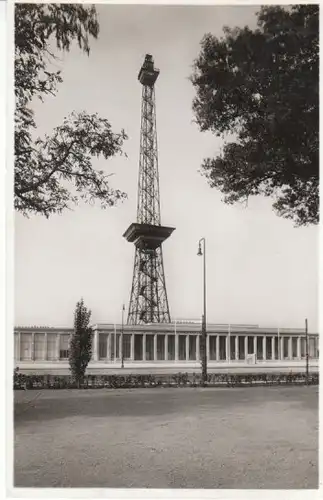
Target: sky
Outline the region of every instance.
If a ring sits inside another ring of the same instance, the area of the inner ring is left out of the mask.
[[[129,137],[124,146],[127,157],[117,157],[107,160],[96,160],[95,166],[113,174],[112,185],[128,193],[128,199],[116,207],[103,210],[99,207],[82,204],[72,210],[47,218],[32,215],[29,219],[19,214],[15,215],[15,325],[72,326],[76,302],[82,297],[92,312],[92,323],[121,322],[122,303],[128,308],[133,269],[134,247],[122,237],[125,230],[136,218],[140,125],[141,87],[137,75],[146,53],[152,54],[160,74],[156,84],[157,127],[161,201],[161,223],[177,228],[163,246],[167,291],[172,319],[198,319],[202,313],[202,259],[197,256],[198,239],[206,237],[207,281],[207,319],[213,323],[245,323],[271,327],[303,327],[307,317],[310,331],[318,331],[318,227],[294,228],[292,222],[278,217],[272,210],[272,199],[259,197],[250,199],[247,207],[240,205],[230,206],[223,204],[221,193],[209,187],[199,170],[204,157],[217,155],[223,146],[223,139],[199,131],[192,112],[193,87],[189,80],[194,59],[198,56],[202,36],[208,32],[221,36],[223,26],[255,27],[257,6],[230,6],[194,7],[98,5],[100,29],[99,40],[92,41],[90,57],[86,56],[75,47],[56,64],[63,70],[63,82],[56,97],[48,97],[44,103],[35,103],[37,132],[40,137],[60,124],[65,116],[73,110],[99,114],[109,119],[115,132],[124,128]]]

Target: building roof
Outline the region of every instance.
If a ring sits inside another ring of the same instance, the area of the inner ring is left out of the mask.
[[[121,332],[123,327],[124,333],[148,333],[152,332],[159,333],[201,333],[201,322],[195,321],[183,321],[169,323],[134,325],[125,325],[109,323],[95,324],[91,325],[94,330],[110,332],[116,331]],[[259,325],[227,324],[207,324],[207,333],[217,333],[226,335],[230,333],[235,334],[242,334],[277,335],[305,335],[305,329],[301,328],[286,328],[260,327]],[[65,333],[69,333],[73,331],[73,327],[27,326],[17,326],[13,330],[28,333],[34,332]],[[310,335],[317,335],[315,332]]]

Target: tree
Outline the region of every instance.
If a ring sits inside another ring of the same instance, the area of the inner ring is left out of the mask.
[[[84,378],[87,366],[91,359],[92,353],[92,345],[93,333],[92,329],[89,325],[91,315],[91,311],[85,307],[83,299],[82,299],[77,303],[74,315],[74,333],[71,335],[69,351],[69,359],[70,369],[73,377],[77,382],[79,387]]]
[[[287,9],[277,6],[263,7],[258,14],[258,27],[254,30],[247,28],[224,29],[224,36],[219,39],[211,34],[206,34],[201,43],[201,51],[194,64],[191,80],[196,91],[192,108],[201,131],[208,131],[227,139],[222,152],[214,158],[205,158],[201,169],[210,186],[219,189],[224,196],[224,202],[231,204],[240,201],[244,201],[254,195],[272,196],[275,200],[273,206],[278,215],[293,220],[296,226],[315,224],[319,218],[319,84],[318,74],[319,62],[318,44],[319,40],[319,5],[294,5]],[[228,140],[229,133],[236,136],[236,141]]]
[[[58,84],[62,82],[61,72],[54,69],[53,64],[59,59],[52,51],[68,51],[75,40],[83,53],[90,54],[89,38],[98,38],[99,28],[95,7],[76,4],[26,4],[22,3],[15,6],[15,94],[16,98],[15,119],[15,208],[24,214],[38,213],[47,217],[51,214],[61,212],[82,199],[86,202],[100,201],[103,208],[113,205],[119,200],[125,198],[126,194],[109,186],[109,175],[92,167],[92,158],[101,156],[106,159],[122,153],[123,142],[127,137],[123,130],[119,133],[114,133],[108,120],[95,114],[89,115],[85,112],[73,113],[65,118],[62,124],[54,129],[53,133],[42,138],[35,138],[36,125],[32,104],[33,99],[39,98],[42,102],[47,95],[56,95]]]

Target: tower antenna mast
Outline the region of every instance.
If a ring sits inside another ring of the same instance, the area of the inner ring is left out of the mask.
[[[155,83],[159,74],[159,70],[155,68],[152,56],[147,54],[138,75],[138,79],[142,85],[140,152],[138,190],[137,215],[137,221],[129,226],[123,236],[135,245],[135,253],[133,275],[127,324],[132,325],[150,323],[167,323],[171,321],[167,296],[162,251],[162,244],[173,232],[174,228],[161,226],[157,139],[156,126]]]

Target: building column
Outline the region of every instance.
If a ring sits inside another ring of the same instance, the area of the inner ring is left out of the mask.
[[[256,359],[257,357],[257,338],[256,334],[253,338],[253,348]]]
[[[46,331],[44,334],[44,360],[48,360],[48,335]]]
[[[157,334],[154,334],[154,342],[153,347],[154,351],[153,355],[154,357],[154,361],[157,361],[158,357],[157,356]]]
[[[58,332],[56,335],[56,360],[59,361],[60,357],[60,335]]]
[[[114,332],[110,332],[112,333],[109,333],[110,351],[109,350],[111,363],[113,361],[114,361],[115,354],[114,348],[115,350],[115,342],[114,338],[115,338]]]
[[[220,345],[219,339],[219,335],[217,335],[216,338],[216,361],[218,362],[220,358],[219,355],[219,343]]]
[[[237,334],[235,337],[235,360],[238,361],[239,359],[239,338]]]
[[[271,343],[272,356],[272,360],[275,360],[275,336],[272,336]]]
[[[263,360],[265,361],[267,358],[266,353],[267,355],[266,350],[266,336],[263,336],[262,342],[263,354]]]
[[[98,330],[97,335],[97,360],[99,360],[99,345],[100,335]]]
[[[21,333],[19,330],[18,335],[18,352],[17,361],[20,361],[21,359]]]
[[[117,350],[117,337],[116,328],[115,326],[112,339],[113,343],[113,361],[116,362],[117,356],[116,358]]]
[[[301,337],[298,337],[297,340],[297,357],[300,361],[301,357]]]
[[[197,335],[196,338],[196,360],[199,361],[200,361],[200,335]]]
[[[289,337],[288,340],[288,359],[292,359],[292,337]]]
[[[168,334],[165,334],[165,361],[168,361]]]
[[[146,335],[144,332],[143,337],[143,361],[146,361]]]
[[[177,334],[175,334],[175,362],[178,362],[178,346],[179,338]]]
[[[309,359],[315,358],[314,357],[314,353],[312,337],[311,335],[308,335],[308,353]]]
[[[284,358],[284,337],[280,337],[280,360],[283,360]]]
[[[106,358],[107,360],[111,360],[111,356],[110,341],[110,334],[109,332],[106,336],[107,348],[106,354]]]
[[[208,362],[210,355],[209,357],[210,338],[208,334],[207,333],[206,340],[206,350],[207,360]]]
[[[35,334],[33,331],[31,335],[32,336],[31,345],[31,360],[35,360]]]
[[[226,361],[229,362],[230,362],[230,337],[231,336],[227,335],[226,340]]]
[[[245,361],[247,360],[248,352],[248,337],[247,334],[244,338],[244,355]]]
[[[189,335],[186,335],[185,342],[186,340],[186,361],[189,361]]]
[[[133,361],[134,361],[134,333],[131,334],[130,347],[130,360]]]

